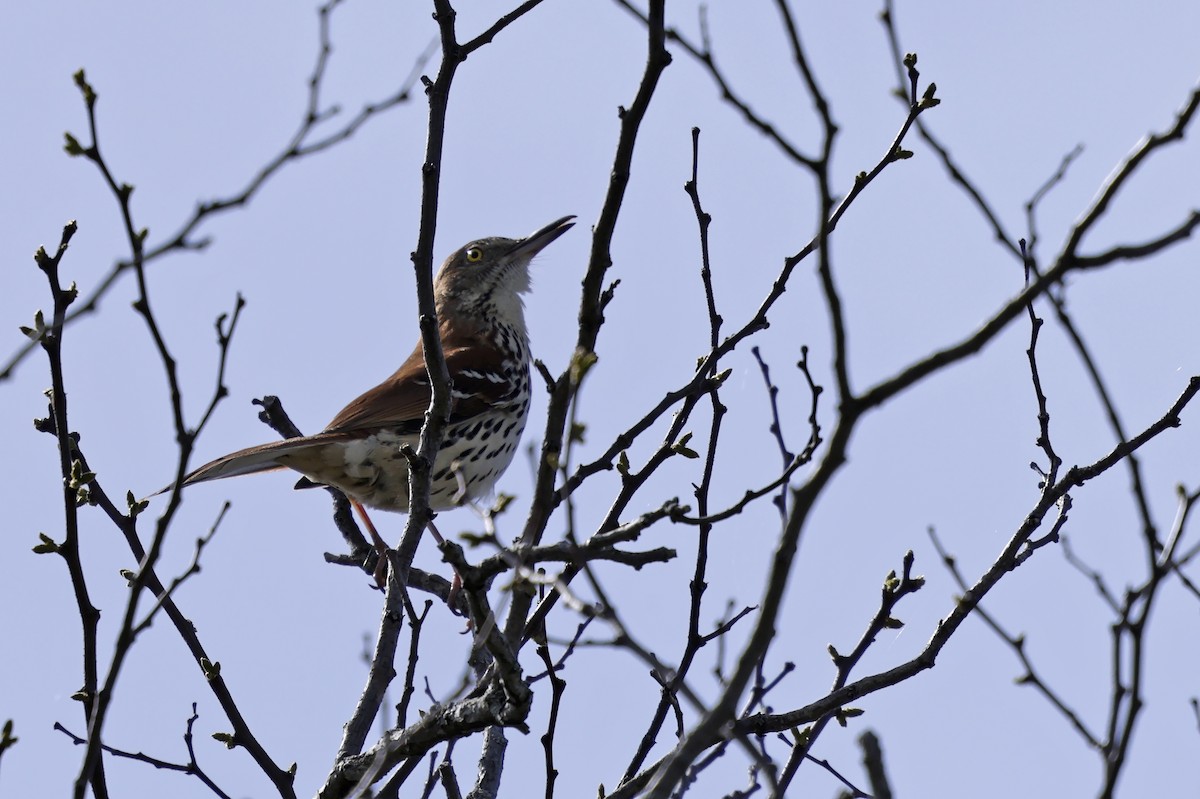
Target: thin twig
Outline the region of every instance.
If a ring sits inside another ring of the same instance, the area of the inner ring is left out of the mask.
[[[146,246],[142,259],[144,266],[172,253],[204,250],[212,243],[212,237],[194,238],[195,234],[209,219],[225,212],[246,207],[270,179],[288,165],[330,148],[352,136],[368,122],[383,113],[408,101],[417,79],[434,52],[432,46],[417,57],[409,75],[395,92],[385,98],[364,104],[357,114],[336,130],[320,138],[313,138],[320,126],[340,112],[336,106],[322,110],[320,95],[332,47],[329,35],[329,18],[331,12],[342,0],[333,0],[318,9],[319,27],[318,57],[313,73],[307,78],[308,98],[299,126],[286,145],[269,161],[257,171],[239,191],[219,198],[199,202],[190,216],[181,223],[174,232],[158,243]],[[68,324],[98,311],[101,303],[121,278],[133,269],[133,261],[118,260],[64,321]],[[28,343],[16,350],[0,368],[0,382],[13,377],[16,370],[34,348]]]
[[[1056,690],[1051,687],[1039,674],[1026,649],[1026,639],[1024,635],[1015,635],[1008,632],[993,615],[980,604],[975,608],[975,613],[993,633],[1011,649],[1020,662],[1024,672],[1017,682],[1032,687],[1045,698],[1091,747],[1099,749],[1101,745],[1097,735],[1090,730],[1081,717]],[[958,567],[956,560],[944,546],[934,528],[930,527],[928,531],[929,537],[943,564],[961,590],[967,591],[969,586]]]

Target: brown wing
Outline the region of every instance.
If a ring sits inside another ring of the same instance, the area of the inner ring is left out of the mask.
[[[398,370],[380,384],[362,394],[342,409],[326,427],[326,431],[339,431],[382,426],[402,426],[415,420],[418,426],[429,401],[429,393],[423,355],[419,345]]]
[[[423,355],[419,346],[394,374],[347,405],[328,425],[325,432],[334,433],[373,427],[392,427],[419,431],[430,401],[430,390]],[[451,421],[466,419],[510,401],[511,383],[504,371],[504,356],[484,338],[475,336],[444,336],[443,343],[448,372],[453,382],[451,412]]]
[[[352,431],[372,427],[409,428],[414,434],[420,429],[430,396],[422,351],[418,348],[391,377],[353,401],[336,416],[325,431],[316,435],[271,442],[231,453],[199,467],[185,478],[184,484],[191,484],[227,477],[285,468],[278,461],[280,456],[352,438]],[[512,366],[485,338],[472,335],[446,336],[444,330],[445,356],[449,373],[453,381],[451,420],[458,421],[513,402]],[[168,491],[170,486],[156,493]]]

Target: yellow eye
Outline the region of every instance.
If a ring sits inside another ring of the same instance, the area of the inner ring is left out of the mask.
[[[477,247],[471,247],[466,250],[465,255],[467,263],[479,263],[483,258],[483,253],[481,249]]]

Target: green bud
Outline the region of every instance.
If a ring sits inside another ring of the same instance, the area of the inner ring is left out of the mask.
[[[692,437],[692,433],[685,433],[680,439],[671,446],[671,452],[681,455],[686,458],[693,459],[698,459],[700,456],[696,451],[688,447],[687,444]]]
[[[20,326],[20,331],[31,340],[37,342],[43,340],[46,330],[43,311],[39,310],[35,312],[33,327]]]
[[[13,722],[10,718],[4,724],[2,729],[0,729],[0,752],[16,744],[20,739],[12,734],[14,727]]]
[[[71,474],[67,481],[68,488],[77,489],[95,480],[96,474],[91,471],[85,470],[81,461],[77,459],[72,461]]]
[[[137,501],[131,491],[127,491],[126,501],[129,515],[131,519],[135,518],[148,507],[148,500]]]
[[[862,709],[845,707],[840,709],[836,712],[835,717],[839,725],[843,727],[847,727],[847,719],[854,718],[863,715],[864,711]]]
[[[98,97],[92,86],[87,82],[84,69],[81,68],[72,75],[75,84],[80,90],[84,97],[85,101],[88,105],[93,105]]]
[[[86,155],[86,150],[74,135],[69,132],[64,132],[64,142],[63,149],[70,157],[76,157]]]
[[[220,676],[221,667],[219,662],[214,662],[210,661],[205,657],[201,657],[200,662],[200,666],[206,679],[210,681]]]
[[[40,532],[38,534],[40,542],[31,549],[36,554],[48,554],[60,552],[60,545],[44,533]]]
[[[941,100],[934,96],[937,88],[936,83],[931,82],[923,93],[922,98],[919,104],[920,109],[930,108],[940,104]]]

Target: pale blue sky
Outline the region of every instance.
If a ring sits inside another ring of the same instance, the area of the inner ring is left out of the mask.
[[[198,201],[232,193],[283,146],[299,121],[317,44],[314,7],[290,2],[166,4],[10,3],[0,27],[0,71],[7,108],[0,138],[3,357],[49,295],[30,254],[54,246],[67,219],[80,223],[62,272],[86,293],[124,251],[115,205],[91,165],[62,154],[62,132],[87,133],[83,107],[70,75],[82,65],[100,96],[101,146],[119,178],[136,186],[133,209],[154,243],[176,228]],[[415,247],[426,107],[421,92],[332,151],[284,169],[248,207],[205,224],[212,248],[156,262],[149,273],[155,306],[179,364],[193,424],[211,392],[216,355],[211,324],[240,291],[248,302],[230,355],[227,399],[198,447],[198,462],[271,437],[248,400],[277,393],[301,427],[312,432],[406,357],[416,336],[409,252]],[[1025,360],[1028,323],[1018,322],[980,356],[920,386],[865,420],[806,534],[770,663],[798,668],[771,698],[778,711],[821,697],[834,676],[824,646],[850,649],[877,605],[880,581],[911,548],[928,587],[899,607],[906,629],[880,637],[856,676],[888,668],[918,652],[957,593],[924,533],[934,524],[970,578],[983,571],[1036,500],[1035,408]],[[1003,4],[900,2],[902,40],[944,102],[925,117],[985,192],[1013,236],[1024,235],[1023,204],[1077,143],[1086,150],[1041,209],[1042,257],[1051,255],[1106,175],[1146,132],[1167,128],[1200,73],[1195,47],[1200,11],[1191,5],[1016,1]],[[754,312],[779,267],[814,231],[811,180],[742,123],[692,61],[677,52],[637,147],[632,184],[614,243],[612,277],[621,279],[580,409],[589,431],[580,459],[590,459],[666,390],[684,382],[708,341],[693,214],[682,187],[690,172],[690,128],[701,127],[701,194],[712,217],[714,278],[728,333]],[[568,212],[581,222],[537,260],[527,307],[535,355],[560,372],[573,346],[578,290],[615,143],[618,105],[630,103],[643,66],[643,30],[612,2],[550,0],[462,65],[451,102],[436,259],[475,236],[524,234]],[[282,762],[298,761],[297,793],[308,796],[321,782],[363,681],[362,639],[377,626],[380,599],[361,574],[325,565],[320,553],[340,547],[319,492],[293,493],[287,476],[246,478],[190,491],[159,574],[181,570],[226,497],[234,506],[204,557],[204,571],[178,594],[269,751]],[[1100,762],[1041,697],[1012,683],[1021,668],[982,623],[968,622],[930,673],[857,703],[867,715],[825,733],[815,751],[864,786],[854,739],[869,727],[881,736],[894,789],[911,797],[1090,795]],[[909,138],[915,158],[888,168],[840,224],[831,249],[847,305],[854,385],[863,388],[969,331],[1021,287],[1021,272],[918,139]],[[30,553],[39,531],[61,537],[56,451],[28,422],[45,411],[46,360],[37,353],[0,390],[5,449],[0,474],[8,515],[1,556],[0,719],[13,718],[21,740],[0,765],[4,794],[63,796],[81,754],[50,727],[56,720],[80,732],[78,624],[62,562]],[[1133,430],[1157,419],[1199,370],[1196,247],[1187,243],[1153,260],[1072,278],[1069,299]],[[124,282],[93,317],[68,331],[66,368],[73,425],[110,494],[145,494],[171,479],[174,454],[163,378]],[[1038,668],[1095,729],[1107,712],[1108,617],[1089,585],[1050,548],[1003,582],[986,604],[1014,631],[1025,631]],[[881,157],[903,119],[876,2],[797,8],[805,44],[841,129],[832,170],[838,192]],[[242,752],[228,753],[207,736],[228,727],[170,626],[159,622],[140,642],[122,680],[105,742],[177,761],[191,701],[200,702],[200,762],[234,796],[267,796],[270,787]],[[589,796],[617,782],[658,695],[643,665],[622,652],[590,648],[572,658],[558,744],[559,797]],[[1122,786],[1127,795],[1168,795],[1195,784],[1196,721],[1186,701],[1199,693],[1194,599],[1171,585],[1153,621],[1148,702]],[[336,13],[326,99],[349,113],[392,92],[435,33],[428,4],[351,0]],[[716,3],[708,10],[717,59],[752,104],[810,153],[818,131],[770,3]],[[639,572],[599,569],[634,634],[668,662],[681,651],[694,529],[661,525],[641,543],[678,548],[681,560]],[[781,386],[790,445],[801,447],[808,399],[792,363],[806,344],[819,380],[830,387],[828,329],[811,264],[802,266],[759,342]],[[1187,143],[1156,156],[1086,243],[1085,250],[1147,239],[1179,223],[1197,203],[1198,149]],[[1136,522],[1119,469],[1077,493],[1067,534],[1117,591],[1142,578]],[[760,376],[747,348],[729,357],[730,457],[721,466],[719,502],[769,480],[778,466]],[[1056,447],[1069,464],[1093,461],[1113,445],[1082,371],[1056,325],[1047,323],[1041,353]],[[777,525],[766,504],[715,533],[706,619],[758,600]],[[1164,528],[1174,515],[1174,484],[1197,485],[1197,409],[1154,445],[1143,456],[1151,501]],[[110,631],[125,595],[118,569],[133,567],[123,543],[96,511],[83,514],[92,588]],[[455,688],[467,640],[440,606],[433,611],[420,671],[439,697]],[[549,693],[539,685],[530,737],[512,734],[504,796],[541,795],[541,735]],[[115,795],[207,796],[199,782],[113,759],[108,768]],[[640,496],[635,513],[688,493],[700,467],[680,460]],[[618,483],[601,474],[578,495],[581,528],[600,517]],[[483,29],[506,4],[459,9],[461,39]],[[794,794],[832,796],[839,787],[825,772],[804,768]],[[699,797],[742,787],[742,763],[730,758]],[[527,500],[530,469],[519,459],[499,487]],[[695,2],[670,4],[670,22],[695,35]],[[476,740],[455,749],[459,777],[470,780]],[[466,510],[443,515],[443,533],[474,527]],[[537,401],[525,440],[537,441],[545,414]],[[700,667],[691,682],[707,698],[718,690]],[[501,520],[501,535],[516,535],[523,505]],[[399,537],[403,517],[383,515],[384,536]],[[418,565],[445,570],[426,543]],[[554,632],[568,635],[576,620],[564,614]],[[654,437],[630,450],[636,463]]]

